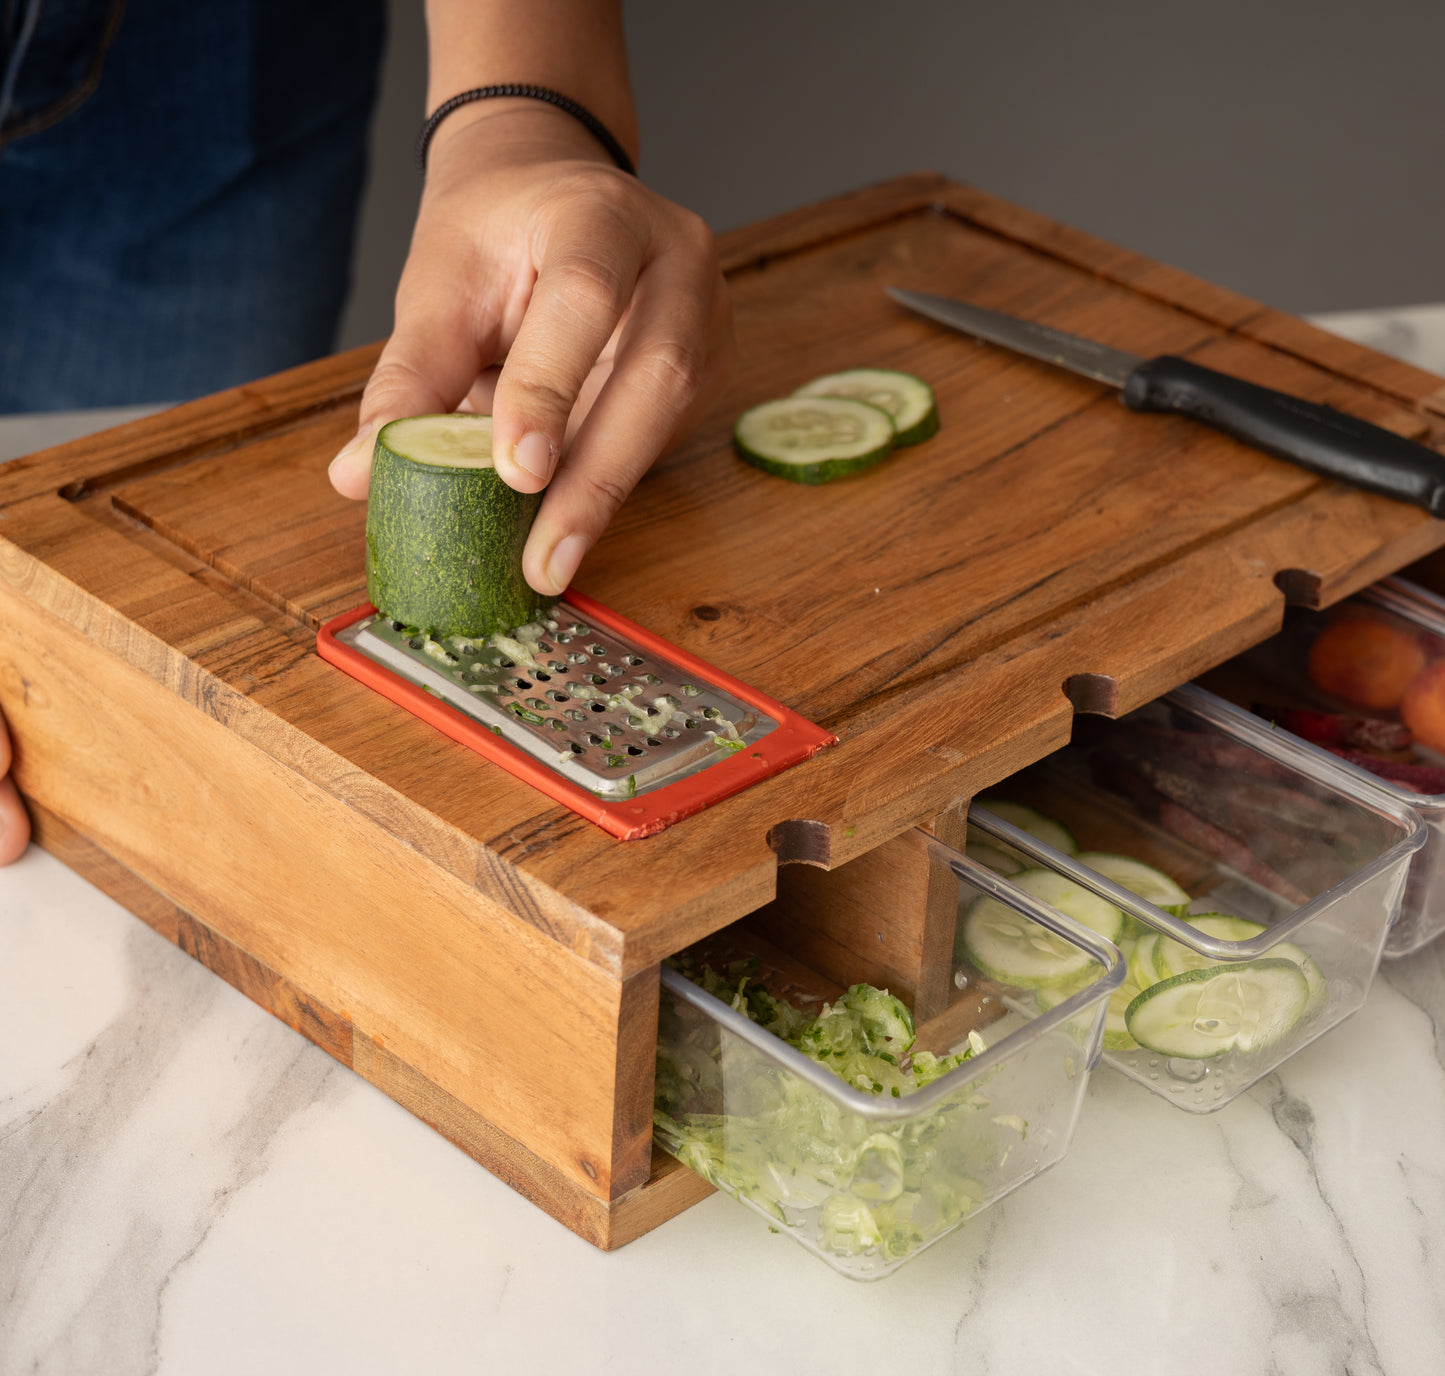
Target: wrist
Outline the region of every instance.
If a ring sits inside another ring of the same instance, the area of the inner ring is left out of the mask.
[[[460,110],[437,129],[428,153],[424,195],[444,192],[457,181],[471,181],[482,169],[496,172],[551,163],[592,163],[611,169],[614,163],[586,130],[562,112],[521,100],[480,101],[480,105],[498,107],[484,111]]]
[[[451,134],[484,125],[511,141],[530,141],[539,134],[547,142],[566,131],[568,146],[575,147],[578,156],[587,156],[586,149],[599,150],[620,170],[635,177],[636,125],[628,121],[629,142],[626,146],[590,110],[559,90],[530,83],[502,83],[462,91],[439,104],[423,125],[418,137],[417,154],[419,169],[426,176],[430,150],[440,137],[452,144]],[[585,133],[587,144],[578,140]]]

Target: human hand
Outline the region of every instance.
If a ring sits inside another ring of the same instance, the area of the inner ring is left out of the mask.
[[[702,221],[601,160],[592,139],[568,116],[544,106],[497,102],[503,109],[456,113],[441,127],[431,149],[427,185],[396,302],[396,326],[362,398],[360,434],[333,461],[330,480],[344,496],[365,497],[375,434],[392,417],[466,409],[493,414],[493,457],[501,478],[520,492],[547,490],[524,553],[524,574],[535,589],[549,595],[565,590],[580,561],[648,467],[689,430],[720,390],[732,354],[731,313],[711,234]]]
[[[12,756],[11,741],[3,716],[0,714],[0,865],[10,864],[25,851],[30,837],[30,823],[14,781],[10,774]]]

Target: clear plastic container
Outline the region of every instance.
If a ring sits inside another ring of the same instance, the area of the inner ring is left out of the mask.
[[[1121,941],[1129,973],[1106,1022],[1104,1058],[1116,1068],[1188,1112],[1213,1112],[1360,1007],[1400,902],[1411,857],[1425,842],[1420,817],[1328,757],[1211,694],[1191,686],[1118,720],[1079,718],[1073,744],[986,793],[972,813],[971,855],[998,854],[1000,840],[1031,864],[1053,869],[1127,913]],[[1125,856],[1169,876],[1184,892],[1163,900],[1180,915],[1142,899],[1100,873],[1101,855]],[[1026,805],[1067,828],[1084,856],[1081,861],[985,811],[995,799]],[[1206,912],[1225,915],[1194,926]]]
[[[1087,928],[1063,917],[962,855],[935,841],[929,862],[953,872],[964,905],[986,893],[1005,905],[1021,925],[1078,961],[1084,986],[1046,1013],[1027,1001],[998,998],[971,986],[965,972],[954,1007],[917,1031],[927,1050],[967,1048],[973,1009],[1002,1013],[977,1029],[983,1048],[925,1088],[899,1096],[856,1086],[666,964],[662,976],[655,1124],[657,1143],[849,1278],[875,1279],[885,1275],[1062,1157],[1070,1140],[1090,1069],[1098,1060],[1105,1004],[1125,975],[1117,949]]]
[[[1356,617],[1394,631],[1416,646],[1425,667],[1445,660],[1445,600],[1404,580],[1389,578],[1323,612],[1291,607],[1281,633],[1204,677],[1205,684],[1243,708],[1302,708],[1399,722],[1399,708],[1379,705],[1396,696],[1387,684],[1382,694],[1371,683],[1354,690],[1375,698],[1366,704],[1322,689],[1310,676],[1311,651],[1324,629]],[[1382,777],[1360,763],[1377,758],[1374,768],[1403,764],[1445,765],[1445,742],[1434,748],[1417,744],[1406,750],[1385,750],[1334,743],[1348,753],[1342,764],[1399,805],[1409,805],[1426,821],[1426,844],[1414,860],[1399,917],[1390,930],[1383,953],[1388,957],[1404,956],[1418,949],[1445,930],[1445,787],[1445,767],[1436,781],[1408,768],[1398,772],[1417,775],[1414,783]],[[1445,690],[1444,669],[1439,681]]]

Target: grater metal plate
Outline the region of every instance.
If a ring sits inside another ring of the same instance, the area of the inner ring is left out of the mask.
[[[778,727],[778,721],[648,648],[645,652],[566,601],[557,602],[546,620],[485,641],[453,636],[440,641],[374,613],[337,632],[335,639],[400,675],[469,716],[561,776],[604,799],[633,798],[677,781],[752,745]]]
[[[571,588],[545,620],[510,637],[439,642],[384,618],[369,603],[330,620],[317,631],[317,652],[324,660],[426,723],[623,841],[648,837],[839,742],[836,736],[767,695]]]

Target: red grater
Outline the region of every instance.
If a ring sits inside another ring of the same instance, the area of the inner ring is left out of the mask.
[[[838,738],[770,698],[577,591],[568,590],[544,619],[507,637],[436,639],[382,616],[369,603],[323,624],[317,636],[321,657],[623,841],[644,838],[836,743]]]

